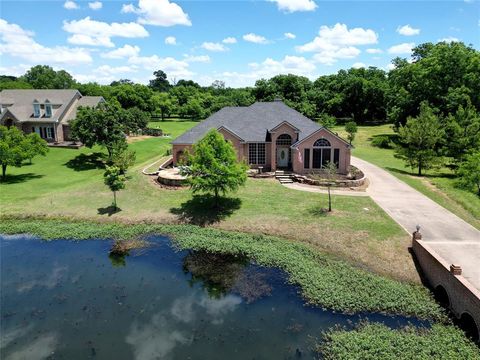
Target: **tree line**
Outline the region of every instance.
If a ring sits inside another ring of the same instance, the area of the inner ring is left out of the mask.
[[[480,52],[460,42],[423,43],[414,48],[411,59],[397,58],[392,60],[393,68],[389,72],[375,67],[341,70],[334,74],[321,76],[312,81],[306,77],[289,74],[275,76],[269,79],[259,79],[253,87],[239,88],[227,88],[224,82],[217,80],[209,86],[202,86],[191,80],[181,80],[171,84],[165,72],[158,70],[148,85],[138,84],[126,79],[115,81],[108,85],[101,85],[93,82],[80,84],[65,70],[55,71],[51,67],[40,65],[33,67],[20,77],[0,76],[0,89],[15,88],[76,88],[84,95],[103,96],[107,101],[109,110],[98,116],[85,110],[80,117],[95,118],[95,123],[99,124],[113,118],[122,129],[111,129],[116,141],[125,133],[133,132],[144,127],[153,116],[164,120],[170,116],[200,120],[226,106],[247,106],[257,101],[272,101],[279,96],[287,104],[312,119],[330,127],[338,123],[354,123],[359,125],[389,123],[393,124],[398,134],[398,140],[396,144],[397,156],[402,158],[419,173],[442,163],[458,169],[469,159],[476,159],[480,150]],[[90,128],[83,129],[80,123],[73,126],[77,135],[88,143],[92,142]],[[390,147],[388,139],[379,145]],[[111,147],[109,154],[115,150]],[[380,142],[386,139],[375,139]]]

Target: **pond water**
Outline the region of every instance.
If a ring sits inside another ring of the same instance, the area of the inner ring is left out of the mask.
[[[168,237],[150,236],[151,247],[131,252],[127,258],[112,258],[108,255],[112,242],[104,240],[67,241],[61,240],[48,242],[24,236],[0,236],[1,274],[1,329],[0,358],[5,359],[173,359],[271,359],[315,358],[311,349],[315,339],[323,331],[337,325],[350,327],[362,318],[385,323],[392,328],[412,323],[418,326],[428,325],[411,319],[370,314],[344,315],[307,306],[298,294],[298,288],[286,283],[286,274],[276,269],[257,266],[243,258],[172,249]]]

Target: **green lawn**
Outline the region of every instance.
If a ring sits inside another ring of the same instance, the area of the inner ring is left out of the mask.
[[[185,222],[212,226],[223,229],[275,235],[301,242],[348,260],[352,263],[400,279],[418,281],[417,275],[406,248],[409,242],[408,237],[403,230],[368,198],[334,196],[333,201],[334,213],[326,215],[320,209],[328,204],[326,195],[308,193],[287,189],[274,180],[248,180],[247,185],[225,203],[222,210],[216,213],[205,211],[206,206],[200,198],[193,198],[189,189],[171,190],[160,188],[151,178],[141,174],[141,169],[162,156],[169,147],[170,138],[151,138],[131,143],[129,147],[137,152],[137,163],[130,171],[131,178],[127,183],[127,188],[118,194],[118,203],[122,211],[111,214],[112,195],[103,183],[103,166],[98,156],[99,149],[84,148],[77,150],[52,148],[46,157],[35,157],[33,164],[18,168],[8,168],[8,181],[0,184],[0,194],[1,212],[3,216],[63,217],[101,221],[173,223]]]
[[[166,119],[165,121],[150,122],[148,126],[151,128],[162,129],[165,134],[171,135],[172,139],[176,138],[187,130],[194,126],[198,124],[199,122],[187,120],[170,120]]]
[[[371,145],[371,140],[375,135],[390,134],[395,134],[390,124],[380,126],[360,126],[354,144],[353,155],[368,161],[385,169],[412,187],[419,191],[447,209],[479,229],[480,229],[480,199],[474,192],[461,189],[455,186],[455,173],[447,168],[428,171],[426,175],[419,177],[401,160],[394,157],[394,151],[391,149],[381,149]],[[339,126],[332,129],[342,136],[345,136],[344,128]]]

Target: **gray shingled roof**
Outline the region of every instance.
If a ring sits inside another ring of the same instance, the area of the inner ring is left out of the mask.
[[[89,107],[96,107],[100,102],[104,102],[105,100],[100,96],[84,96],[80,98],[68,112],[64,118],[62,119],[62,123],[67,123],[72,120],[76,118],[77,111],[80,106]]]
[[[0,91],[0,104],[14,104],[7,109],[20,121],[35,121],[37,120],[53,122],[57,121],[67,108],[71,100],[75,97],[78,92],[77,90],[13,90],[8,89]],[[51,118],[33,118],[33,101],[36,100],[40,103],[44,103],[46,99],[53,105],[61,105],[59,108],[54,110]]]
[[[46,90],[32,89],[8,89],[0,91],[0,104],[10,105],[7,110],[17,119],[22,122],[27,121],[55,122],[61,119],[65,122],[75,118],[76,114],[76,110],[78,106],[96,106],[104,98],[97,96],[81,96],[78,90],[70,89],[50,89]],[[42,116],[36,119],[33,115],[33,102],[37,101],[41,104],[45,103],[46,99],[54,106],[52,117],[46,118]],[[80,99],[74,102],[72,107],[70,106],[76,97]],[[63,114],[67,115],[62,119]]]
[[[285,121],[300,130],[299,137],[299,141],[321,128],[319,125],[295,110],[289,107],[279,100],[273,102],[258,102],[248,107],[226,107],[215,113],[194,127],[175,139],[171,144],[194,144],[204,136],[210,129],[217,129],[223,126],[240,137],[244,142],[265,142],[268,131]]]

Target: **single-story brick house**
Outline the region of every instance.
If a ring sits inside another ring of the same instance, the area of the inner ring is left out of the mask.
[[[49,143],[60,143],[71,140],[70,135],[70,122],[76,118],[77,111],[80,106],[94,107],[103,102],[103,97],[97,96],[84,96],[77,90],[64,89],[42,90],[7,90],[0,91],[0,125],[9,126],[16,126],[25,133],[30,133],[35,132]]]
[[[336,163],[339,173],[346,174],[350,165],[351,147],[348,142],[329,130],[321,126],[285,104],[279,100],[271,102],[257,102],[247,107],[225,107],[180,136],[172,142],[173,165],[177,164],[186,150],[191,151],[192,145],[198,141],[211,129],[217,129],[226,139],[231,141],[236,150],[239,160],[244,160],[253,168],[262,167],[266,170],[286,169],[298,173],[310,173],[320,170],[329,162]]]

